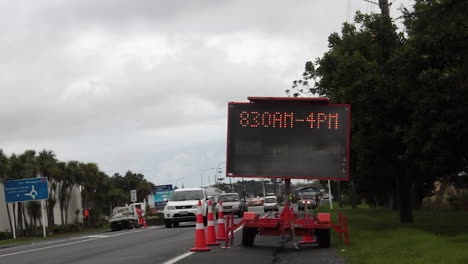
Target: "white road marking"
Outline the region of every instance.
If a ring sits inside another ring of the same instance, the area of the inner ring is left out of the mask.
[[[173,264],[180,260],[181,260],[191,255],[196,252],[187,252],[168,261],[163,263],[164,264]],[[238,232],[242,227],[242,225],[240,226],[235,230],[234,229],[234,233]]]
[[[86,238],[90,237],[90,239],[88,239],[72,242],[56,245],[45,247],[33,249],[22,251],[10,253],[2,255],[0,255],[0,258],[15,255],[27,253],[37,251],[49,249],[59,247],[75,244],[82,243],[99,239],[107,238],[124,235],[129,234],[131,234],[141,232],[146,230],[145,229],[143,229],[139,230],[133,231],[118,233],[119,234],[107,235],[108,236],[100,235],[80,237],[81,238]],[[76,238],[71,238],[74,239],[78,239]],[[60,241],[56,241],[54,242],[58,242]],[[152,228],[155,229],[157,228]]]
[[[102,238],[92,238],[94,239],[90,239],[79,241],[73,242],[57,245],[46,247],[45,247],[34,249],[23,251],[17,252],[1,255],[0,254],[0,258],[3,257],[15,255],[31,252],[42,250],[59,247],[69,245],[80,243],[81,243],[94,240],[100,239]]]
[[[191,255],[196,252],[187,252],[183,254],[166,262],[162,263],[165,264],[173,264],[180,260],[181,260]]]

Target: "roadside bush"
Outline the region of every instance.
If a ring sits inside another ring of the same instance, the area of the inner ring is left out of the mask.
[[[447,201],[453,209],[458,210],[468,209],[468,190],[464,190],[466,189],[462,190],[458,190],[449,194],[446,199],[447,199]]]
[[[0,240],[8,239],[12,238],[12,234],[10,232],[4,231],[5,232],[0,232]]]
[[[59,234],[64,233],[65,229],[65,227],[61,225],[54,225],[50,226],[46,228],[46,232],[50,234]]]

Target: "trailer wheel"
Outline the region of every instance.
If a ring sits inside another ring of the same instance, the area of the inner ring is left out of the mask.
[[[173,227],[179,227],[179,222],[173,222]]]
[[[254,243],[255,238],[257,233],[257,228],[253,227],[243,227],[242,240],[242,246],[247,247],[252,247]]]
[[[172,222],[169,218],[169,220],[165,219],[164,221],[166,229],[167,228],[171,228],[172,226]]]
[[[328,248],[330,247],[330,243],[331,237],[330,229],[317,229],[316,231],[319,247],[324,248]]]
[[[239,210],[238,215],[239,218],[242,218],[243,217],[243,213],[245,213],[241,210]]]
[[[114,222],[112,223],[111,224],[111,230],[113,231],[117,231],[122,230],[118,227],[120,226],[116,223]]]

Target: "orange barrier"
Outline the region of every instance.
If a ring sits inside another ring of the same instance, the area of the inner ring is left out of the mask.
[[[218,219],[217,230],[217,234],[216,239],[219,240],[226,240],[226,236],[225,221],[223,208],[222,203],[222,201],[219,201],[218,212]]]
[[[202,210],[203,210],[202,202],[199,199],[198,205],[198,209],[196,222],[195,239],[194,248],[191,248],[190,251],[196,251],[194,252],[203,251],[210,251],[211,249],[207,247],[206,241],[205,238],[205,234],[203,216]]]
[[[331,227],[338,233],[340,241],[341,240],[342,240],[344,234],[345,241],[346,245],[350,243],[348,230],[347,223],[347,217],[343,214],[340,212],[338,216],[338,225],[336,225],[332,222],[330,220]]]
[[[220,243],[216,241],[216,236],[215,232],[214,219],[212,209],[212,202],[211,199],[208,203],[208,216],[207,234],[207,245],[220,245]]]

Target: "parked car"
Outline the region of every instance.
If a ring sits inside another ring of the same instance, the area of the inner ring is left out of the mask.
[[[245,204],[240,198],[238,193],[223,193],[225,194],[220,194],[218,198],[218,204],[221,200],[222,202],[223,210],[225,214],[235,214],[239,216],[237,217],[242,217],[244,212],[247,211],[245,205]]]
[[[278,211],[277,203],[277,199],[276,196],[266,196],[264,200],[264,212],[271,211]]]
[[[196,217],[198,210],[198,203],[200,199],[202,202],[202,210],[205,226],[207,222],[207,215],[208,207],[207,202],[209,198],[208,197],[205,192],[202,188],[188,188],[186,189],[176,189],[169,198],[167,203],[164,209],[164,220],[166,228],[175,227],[179,226],[179,222],[187,222],[196,221]]]

